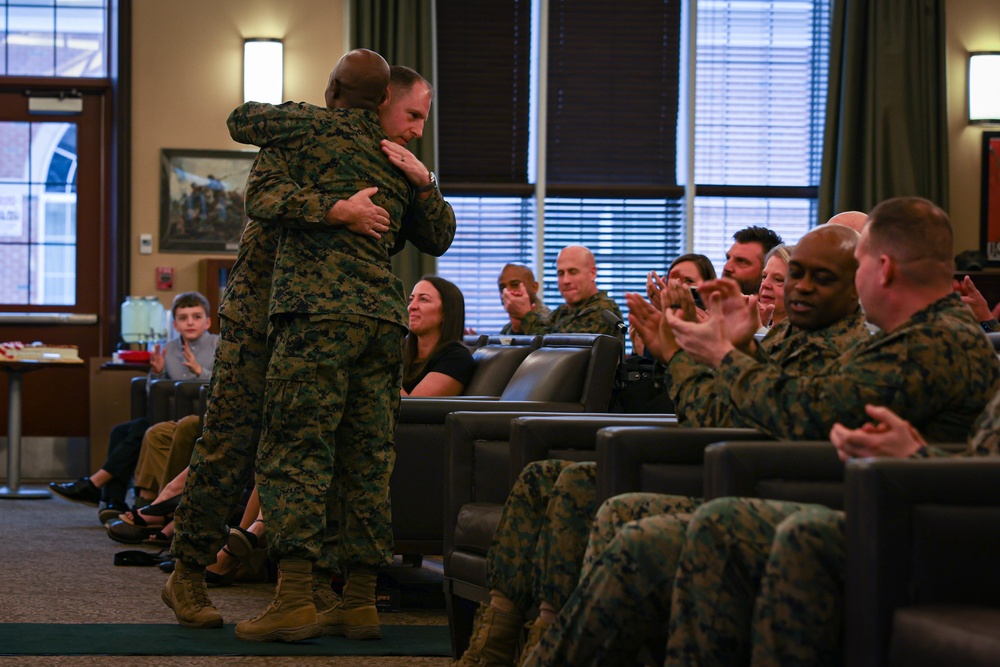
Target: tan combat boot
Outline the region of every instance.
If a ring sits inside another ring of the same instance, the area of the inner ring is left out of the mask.
[[[219,611],[213,606],[209,597],[204,575],[204,568],[190,567],[177,559],[174,569],[164,586],[161,593],[162,601],[173,610],[178,621],[182,626],[196,628],[221,628],[224,622]]]
[[[468,648],[454,665],[462,667],[510,667],[513,663],[516,649],[524,621],[524,616],[519,610],[509,611],[502,611],[486,603],[482,603],[476,613],[470,643]]]
[[[527,624],[528,635],[517,663],[518,667],[524,665],[534,648],[539,644],[541,637],[550,626],[552,624],[545,622],[540,616],[533,621]]]
[[[246,641],[276,641],[293,642],[320,636],[321,632],[318,624],[312,593],[312,563],[305,560],[281,559],[279,567],[279,581],[274,599],[263,612],[251,619],[237,624],[235,634],[237,638]]]
[[[378,569],[367,566],[355,566],[348,574],[340,604],[319,614],[319,621],[325,635],[344,636],[350,639],[381,639],[381,633],[375,601],[375,589]]]
[[[341,603],[341,597],[332,589],[331,584],[333,576],[332,572],[326,571],[314,570],[313,591],[313,599],[318,616],[324,612],[337,606]]]

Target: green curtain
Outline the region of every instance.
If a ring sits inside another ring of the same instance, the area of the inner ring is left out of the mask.
[[[391,64],[408,66],[419,72],[434,85],[436,77],[436,57],[435,0],[351,0],[351,48],[367,48],[378,52]],[[436,272],[436,260],[408,244],[403,251],[393,257],[393,271],[402,280],[407,294],[423,274]],[[434,104],[425,127],[423,138],[407,146],[429,169],[435,170],[437,145]]]
[[[838,211],[853,210],[868,211],[884,199],[896,196],[923,196],[948,211],[948,143],[946,105],[945,0],[834,0],[831,33],[829,87],[819,204],[820,223]]]

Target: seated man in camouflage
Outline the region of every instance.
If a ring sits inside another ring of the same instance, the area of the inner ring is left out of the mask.
[[[535,461],[524,468],[508,499],[487,558],[487,581],[491,589],[491,604],[482,606],[476,618],[473,639],[460,664],[512,664],[514,649],[527,610],[537,601],[541,614],[530,630],[529,646],[548,627],[577,584],[596,509],[596,464],[559,460]],[[822,367],[849,348],[867,338],[854,286],[856,232],[842,227],[823,227],[804,237],[791,258],[803,285],[792,276],[786,283],[785,293],[788,300],[813,306],[793,313],[766,338],[757,354],[789,372],[809,373]],[[697,503],[694,499],[658,496],[642,510],[643,514],[693,510]],[[706,410],[722,416],[725,407],[712,407],[712,376],[699,378],[704,390],[700,400]],[[628,295],[634,321],[637,313],[659,312],[635,293]],[[689,289],[678,281],[665,289],[671,295],[675,288],[690,298]],[[757,325],[742,320],[752,341]],[[814,286],[816,276],[822,276],[824,285]],[[756,305],[743,309],[756,315]],[[692,393],[699,381],[691,379]]]
[[[509,263],[504,266],[498,279],[498,289],[503,303],[506,293],[515,298],[527,293],[531,309],[544,319],[549,317],[551,311],[537,294],[539,287],[534,275],[530,268],[520,264]],[[500,332],[503,335],[521,333],[520,319],[510,316],[509,322],[503,326]],[[508,310],[506,302],[504,310]]]
[[[725,383],[717,385],[731,405],[730,415],[736,425],[756,428],[783,439],[820,439],[838,422],[860,427],[866,404],[891,405],[937,441],[953,441],[966,432],[995,389],[1000,373],[995,355],[968,310],[950,289],[952,232],[946,214],[925,199],[903,198],[885,201],[873,210],[855,252],[859,265],[855,280],[868,319],[882,330],[817,373],[796,376],[739,352],[722,335],[725,322],[720,296],[710,298],[711,318],[702,324],[687,322],[670,312],[664,313],[664,338],[677,342],[692,356],[717,368]],[[689,513],[668,506],[668,513],[621,524],[643,512],[644,493],[610,499],[598,512],[580,583],[525,665],[607,664],[631,658],[644,639],[671,619],[670,664],[740,664],[745,661],[747,641],[739,636],[753,606],[754,564],[742,569],[737,559],[766,556],[771,540],[757,539],[781,513],[756,513],[739,524],[726,523],[706,536],[699,531],[714,502]],[[717,545],[729,539],[728,562]],[[795,291],[786,288],[786,305]],[[746,542],[731,535],[737,528]],[[798,275],[790,264],[790,278]]]
[[[527,292],[515,293],[508,291],[501,295],[505,307],[512,321],[519,320],[520,326],[516,333],[537,334],[560,333],[599,333],[614,336],[619,335],[615,326],[602,319],[603,310],[611,310],[620,320],[621,312],[616,303],[603,291],[599,291],[596,283],[597,269],[594,257],[590,250],[582,246],[567,246],[558,254],[557,263],[558,289],[566,302],[546,317],[532,307],[532,302]]]

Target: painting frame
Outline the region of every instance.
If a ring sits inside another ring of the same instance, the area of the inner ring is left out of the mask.
[[[988,266],[1000,266],[1000,131],[983,132],[982,143],[981,217],[981,249]]]
[[[246,182],[257,151],[198,150],[194,149],[161,149],[161,203],[159,252],[235,254],[247,219],[244,207],[244,195]]]

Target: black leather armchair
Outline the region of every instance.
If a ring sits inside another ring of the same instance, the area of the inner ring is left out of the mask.
[[[846,469],[847,552],[845,618],[845,664],[859,667],[945,665],[981,666],[1000,664],[1000,543],[996,540],[1000,517],[1000,459],[971,458],[929,460],[863,460],[850,462]]]
[[[844,487],[844,464],[840,460],[834,447],[829,441],[760,441],[720,442],[707,447],[705,454],[705,495],[709,498],[732,496],[761,498],[819,504],[835,509],[843,509]]]
[[[400,417],[395,431],[396,463],[390,482],[393,505],[393,527],[397,554],[444,554],[442,511],[445,505],[447,416],[457,410],[518,413],[541,411],[577,412],[606,410],[610,402],[614,377],[620,355],[621,341],[613,337],[595,334],[560,334],[543,336],[540,346],[526,354],[499,397],[404,398],[401,403]]]
[[[199,413],[198,400],[202,387],[208,387],[208,381],[200,380],[183,380],[179,381],[165,378],[155,379],[148,383],[147,392],[147,377],[137,377],[132,379],[130,388],[131,408],[131,419],[146,417],[152,423],[173,420],[192,414]]]
[[[600,503],[613,496],[631,492],[643,492],[702,497],[715,497],[707,487],[708,453],[717,442],[747,440],[760,440],[766,436],[753,429],[719,428],[681,428],[649,427],[628,425],[604,428],[597,435],[597,498]]]

